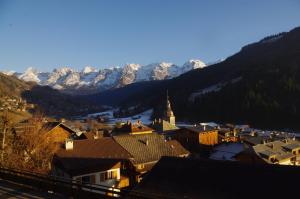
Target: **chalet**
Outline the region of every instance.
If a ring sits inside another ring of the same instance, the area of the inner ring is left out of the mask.
[[[102,138],[100,139],[70,140],[66,140],[65,146],[60,148],[57,152],[54,157],[52,170],[52,174],[58,176],[82,183],[101,185],[108,187],[122,188],[128,186],[129,186],[129,178],[123,173],[124,169],[128,167],[127,160],[133,158],[127,151],[111,138]]]
[[[239,139],[237,130],[234,128],[230,129],[232,128],[221,128],[218,130],[219,142],[237,142]]]
[[[112,138],[133,156],[130,160],[133,166],[132,171],[133,169],[134,175],[132,181],[139,182],[143,178],[144,174],[148,172],[159,160],[162,156],[166,156],[185,157],[189,156],[189,151],[182,147],[180,143],[175,140],[170,141],[166,141],[163,135],[160,135],[156,133],[152,133],[150,134],[128,135],[115,136]]]
[[[43,122],[41,127],[39,129],[40,132],[46,133],[50,134],[53,139],[54,142],[59,143],[64,143],[66,139],[73,137],[74,138],[79,136],[82,132],[63,123],[59,122]],[[17,134],[23,133],[36,130],[37,126],[32,123],[31,122],[26,120],[17,124],[14,128],[14,132]]]
[[[129,134],[130,135],[149,134],[152,133],[154,130],[151,128],[145,125],[144,126],[140,120],[138,120],[134,123],[130,122],[132,121],[127,121],[126,123],[122,123],[118,126],[116,126],[112,132],[113,135]]]
[[[179,141],[182,145],[188,148],[197,148],[199,145],[204,146],[213,146],[217,144],[218,144],[218,130],[209,126],[208,126],[196,125],[198,126],[186,127],[180,130],[177,134],[175,139]]]
[[[300,142],[297,140],[286,139],[288,140],[283,141],[279,141],[279,140],[262,144],[259,144],[252,147],[254,153],[260,158],[267,163],[271,164],[292,165],[300,165]]]
[[[41,131],[51,134],[51,137],[53,137],[53,141],[59,143],[64,143],[66,139],[70,138],[74,138],[78,136],[83,133],[81,131],[75,128],[70,127],[67,125],[63,123],[59,122],[47,122],[43,124]]]
[[[288,139],[293,139],[295,138],[295,134],[291,133],[274,131],[266,131],[256,130],[252,130],[250,131],[240,132],[239,135],[241,141],[251,146],[256,146],[254,145],[262,144],[275,141],[280,141]]]
[[[250,135],[241,135],[240,138],[242,142],[247,144],[251,146],[256,146],[254,145],[262,144],[267,141],[269,140],[269,138],[261,137],[263,136],[258,136],[254,134]]]

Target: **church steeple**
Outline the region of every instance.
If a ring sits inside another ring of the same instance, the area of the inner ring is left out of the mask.
[[[171,107],[171,104],[169,98],[168,91],[167,89],[166,95],[167,99],[166,97],[166,106],[164,114],[164,118],[163,119],[167,121],[171,124],[175,125],[175,117]]]

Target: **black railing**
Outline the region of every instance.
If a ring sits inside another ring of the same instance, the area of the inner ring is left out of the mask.
[[[76,198],[113,198],[142,198],[146,199],[159,198],[168,198],[162,195],[145,193],[137,191],[131,190],[127,190],[115,188],[94,184],[82,184],[78,182],[72,180],[56,176],[48,175],[21,170],[8,168],[0,167],[0,179],[6,180],[22,185],[24,185],[33,189],[38,190],[54,193],[69,197]]]
[[[120,189],[112,189],[111,187],[107,187],[98,185],[87,184],[83,184],[76,182],[72,182],[71,180],[49,175],[46,175],[13,169],[6,168],[0,167],[0,177],[5,180],[7,180],[23,185],[29,186],[35,189],[50,192],[61,194],[65,196],[70,196],[74,198],[105,198],[120,197],[122,193]]]

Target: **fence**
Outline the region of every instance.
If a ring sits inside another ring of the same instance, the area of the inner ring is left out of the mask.
[[[0,178],[6,180],[14,182],[21,185],[25,185],[35,189],[48,192],[52,192],[58,194],[68,197],[77,198],[87,198],[91,199],[98,198],[96,199],[107,198],[142,198],[146,199],[159,198],[166,198],[165,196],[154,194],[145,193],[129,190],[122,190],[95,184],[83,184],[76,182],[63,178],[55,176],[47,175],[20,170],[8,168],[0,167]]]

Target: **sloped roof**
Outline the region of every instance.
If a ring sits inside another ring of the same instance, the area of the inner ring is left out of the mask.
[[[154,133],[149,134],[133,135],[128,135],[114,136],[113,138],[125,149],[133,156],[133,161],[132,159],[133,164],[138,164],[158,161],[162,156],[174,156],[187,155],[190,153],[186,150],[176,141],[169,142],[165,141],[164,136]]]
[[[292,149],[300,147],[300,142],[296,140],[288,140],[287,143],[279,140],[271,142],[264,144],[260,144],[253,146],[253,148],[256,154],[258,155],[266,161],[269,162],[268,158],[265,157],[275,156],[276,159],[280,161],[285,159],[294,157],[295,156],[291,151]],[[264,155],[265,156],[260,156],[262,155]],[[291,150],[286,150],[289,149]]]
[[[259,136],[255,136],[245,135],[241,138],[246,142],[252,144],[250,145],[255,145],[262,144],[265,139],[266,138]]]
[[[163,157],[153,168],[136,188],[133,189],[132,198],[138,198],[135,194],[141,193],[153,198],[188,198],[231,199],[250,198],[248,199],[259,198],[297,198],[298,193],[294,191],[287,190],[297,190],[299,185],[292,180],[300,178],[300,168],[291,166],[271,165],[267,164],[263,165],[243,164],[238,162],[226,161],[217,161],[202,159],[181,158],[169,157]]]
[[[56,165],[58,165],[72,175],[96,171],[106,170],[110,168],[121,160],[133,158],[130,154],[116,142],[111,138],[102,138],[100,139],[96,139],[74,140],[73,143],[73,149],[67,150],[63,148],[59,149],[55,156]]]
[[[49,131],[58,126],[59,124],[60,126],[60,122],[46,122],[48,123],[44,123],[42,127],[44,129]]]
[[[189,153],[178,141],[174,140],[171,140],[166,142],[173,150],[175,154],[175,156],[180,156],[189,154]]]
[[[58,126],[62,127],[63,128],[69,132],[70,134],[74,134],[78,135],[82,133],[81,132],[79,129],[73,128],[63,123],[59,122],[46,122],[48,123],[44,123],[42,127],[42,129],[43,129],[49,132],[50,131],[57,127]]]
[[[56,154],[57,156],[62,157],[67,157],[88,158],[110,158],[123,159],[127,159],[132,157],[123,147],[119,145],[116,141],[109,137],[105,137],[105,138],[96,139],[74,140],[73,143],[73,149],[71,150],[67,150],[63,148],[60,149]]]
[[[151,131],[152,133],[153,129],[145,125],[144,125],[140,122],[133,123],[129,122],[128,122],[124,124],[119,128],[115,128],[114,131],[114,133],[125,133],[132,134],[140,132],[147,132]]]
[[[286,144],[281,147],[283,147],[289,150],[299,149],[300,147],[300,143],[288,143],[290,144]]]
[[[144,131],[144,132],[147,131],[153,131],[153,129],[145,125],[141,124],[131,124],[130,134],[131,133],[132,133]]]
[[[190,131],[197,133],[202,132],[204,132],[216,130],[216,129],[210,126],[206,126],[199,125],[195,126],[189,127],[184,127]]]

